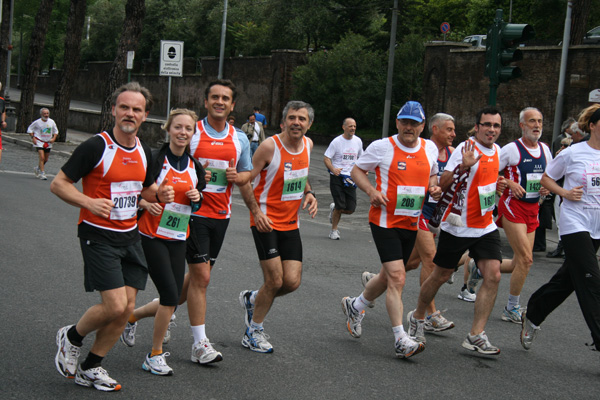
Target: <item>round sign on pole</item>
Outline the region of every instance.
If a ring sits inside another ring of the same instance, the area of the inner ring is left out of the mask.
[[[440,29],[443,34],[447,34],[450,30],[450,24],[448,22],[444,22],[440,25]]]

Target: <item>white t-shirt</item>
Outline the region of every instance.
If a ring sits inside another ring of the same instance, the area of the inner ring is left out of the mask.
[[[464,185],[460,195],[461,197],[458,202],[458,206],[462,209],[461,219],[463,226],[452,225],[445,221],[441,223],[440,228],[445,231],[457,237],[480,237],[497,229],[497,225],[493,222],[485,228],[479,228],[467,227],[466,217],[467,213],[467,208],[472,207],[480,207],[480,204],[469,205],[467,196],[464,196],[470,191],[473,180],[481,164],[479,161],[471,167],[469,175]],[[452,172],[462,161],[462,152],[465,142],[461,142],[451,155],[445,168],[445,172],[447,171]],[[495,152],[500,152],[500,147],[494,143],[492,148],[488,148],[475,142],[476,147],[475,152],[475,156],[482,153],[489,157],[494,156]]]
[[[521,155],[517,146],[515,142],[511,142],[502,147],[500,155],[500,165],[499,169],[500,171],[504,170],[507,166],[514,166],[519,164],[521,160]],[[552,155],[549,147],[544,143],[540,142],[538,143],[541,145],[534,149],[525,146],[521,138],[519,140],[521,143],[534,158],[540,158],[540,146],[544,149],[544,154],[548,163],[552,159]]]
[[[364,154],[360,158],[360,160],[355,164],[364,171],[374,171],[380,164],[389,165],[393,157],[394,148],[387,138],[377,140],[372,143],[368,147]],[[425,139],[425,150],[431,166],[431,172],[430,176],[437,175],[438,169],[437,159],[439,155],[439,152],[436,145],[431,140]],[[418,152],[421,148],[421,144],[420,140],[416,147],[407,147],[401,144],[396,135],[392,137],[396,145],[403,151],[410,154]]]
[[[333,167],[342,169],[341,174],[345,175],[349,175],[358,158],[362,156],[363,152],[363,147],[362,140],[358,137],[354,135],[350,140],[344,138],[342,134],[332,141],[324,154],[327,157],[331,159]]]
[[[595,239],[600,239],[600,150],[596,150],[589,146],[587,142],[582,142],[572,145],[559,153],[553,161],[549,163],[545,172],[551,179],[556,180],[565,177],[563,188],[569,190],[578,186],[583,186],[583,195],[580,201],[573,201],[563,198],[559,222],[560,228],[560,235],[582,232],[589,232],[591,237]]]
[[[49,142],[55,134],[58,134],[58,130],[56,125],[54,121],[49,117],[47,121],[43,121],[41,118],[34,121],[27,129],[27,133],[33,133],[38,140],[35,146],[41,148],[44,146],[44,142]],[[48,143],[47,148],[51,148],[52,144]]]

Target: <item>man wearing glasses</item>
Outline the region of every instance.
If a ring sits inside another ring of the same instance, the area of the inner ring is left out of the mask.
[[[447,196],[449,188],[458,181],[459,176],[466,177],[462,184],[458,183],[450,205],[442,221],[437,253],[434,258],[435,267],[432,273],[422,285],[416,310],[408,315],[409,335],[415,336],[422,335],[426,309],[429,303],[433,300],[439,289],[451,276],[460,258],[466,250],[470,250],[470,256],[475,260],[483,278],[483,284],[479,291],[475,302],[473,323],[470,331],[462,344],[464,348],[488,355],[496,355],[500,353],[500,349],[490,343],[484,329],[494,304],[500,279],[501,251],[500,235],[493,219],[497,183],[500,191],[504,186],[503,178],[498,178],[500,147],[495,143],[501,132],[502,117],[498,110],[490,107],[479,111],[476,117],[475,136],[460,144],[452,154],[440,179],[440,185]],[[448,214],[454,214],[452,218],[448,218]]]

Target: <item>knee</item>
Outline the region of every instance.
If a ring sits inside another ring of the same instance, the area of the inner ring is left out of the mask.
[[[299,279],[293,279],[295,280],[283,282],[281,289],[288,293],[289,293],[293,292],[299,288],[301,284],[301,280]]]
[[[199,287],[204,288],[208,287],[210,280],[210,268],[193,268],[190,273],[190,284],[195,287]]]
[[[484,282],[486,281],[496,286],[499,285],[501,278],[501,273],[499,269],[495,269],[491,271],[486,271],[488,272],[483,275]]]
[[[282,278],[279,274],[278,276],[273,276],[267,277],[266,276],[264,285],[268,290],[275,291],[279,291],[283,286],[283,280]]]
[[[404,288],[405,282],[406,275],[404,271],[396,271],[392,273],[388,273],[388,287]]]

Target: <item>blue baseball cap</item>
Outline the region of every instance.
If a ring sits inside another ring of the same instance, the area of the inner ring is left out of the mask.
[[[425,120],[425,116],[424,111],[420,103],[415,101],[409,101],[404,104],[397,114],[397,119],[409,119],[414,120],[421,123]]]

